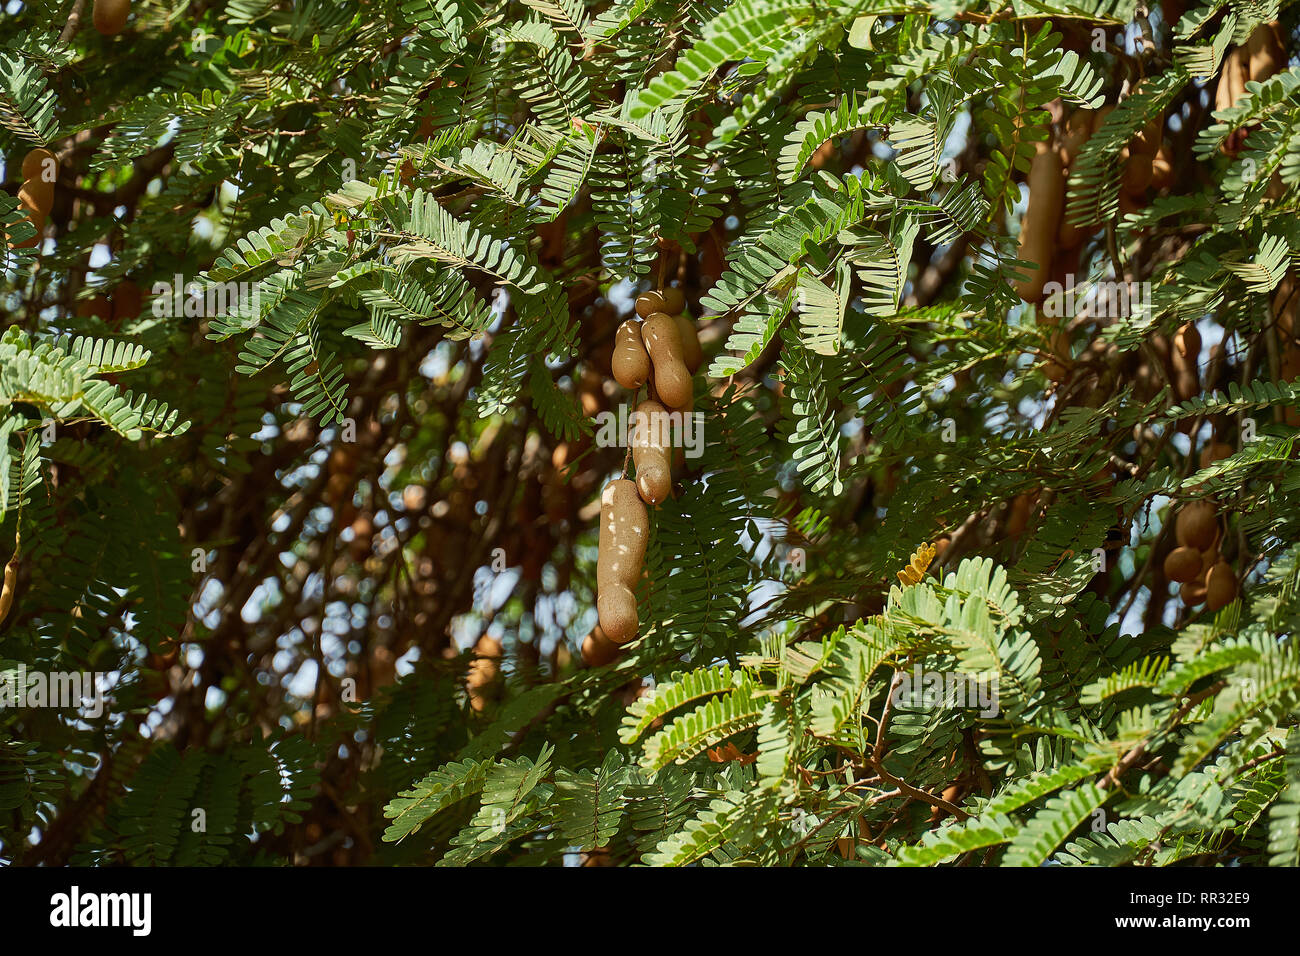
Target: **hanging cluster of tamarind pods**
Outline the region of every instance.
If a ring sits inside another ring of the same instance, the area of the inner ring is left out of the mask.
[[[1246,83],[1251,80],[1262,82],[1286,67],[1287,59],[1278,20],[1258,25],[1245,44],[1236,47],[1225,56],[1215,96],[1215,110],[1220,111],[1234,107],[1246,92]],[[1236,130],[1220,148],[1226,154],[1235,156],[1247,134],[1247,130]]]
[[[1067,117],[1058,116],[1050,139],[1037,145],[1027,177],[1029,196],[1021,227],[1017,258],[1034,264],[1016,290],[1023,301],[1036,307],[1036,323],[1055,326],[1050,335],[1050,358],[1043,367],[1048,380],[1060,384],[1069,380],[1073,363],[1069,333],[1058,325],[1061,310],[1043,310],[1048,281],[1059,278],[1065,287],[1078,264],[1079,248],[1104,225],[1100,223],[1073,224],[1066,216],[1066,189],[1072,166],[1086,143],[1104,124],[1115,105],[1076,110]],[[1203,603],[1211,611],[1217,611],[1238,596],[1239,580],[1219,550],[1224,534],[1216,504],[1207,499],[1184,504],[1173,521],[1178,544],[1164,559],[1165,577],[1181,585],[1180,596],[1188,607]],[[1199,394],[1203,385],[1199,361],[1202,350],[1201,336],[1194,321],[1183,324],[1171,339],[1156,331],[1149,339],[1157,364],[1142,357],[1134,371],[1135,392],[1141,400],[1151,400],[1166,381],[1176,402],[1184,402]],[[1164,116],[1157,116],[1125,145],[1120,156],[1119,213],[1123,215],[1140,211],[1152,191],[1158,193],[1173,187],[1172,153],[1163,138]],[[1246,42],[1232,50],[1225,59],[1215,96],[1215,111],[1231,108],[1245,93],[1247,80],[1263,81],[1285,67],[1287,59],[1278,22],[1258,25]],[[1300,378],[1300,338],[1295,320],[1297,287],[1289,272],[1273,299],[1281,343],[1280,370],[1283,380]],[[1042,489],[1023,492],[1009,502],[1004,530],[1009,538],[1023,532],[1042,495]],[[1235,449],[1213,435],[1200,452],[1201,468],[1231,455]],[[1213,388],[1227,355],[1222,344],[1212,348],[1204,384]],[[1235,156],[1249,132],[1240,129],[1224,144],[1224,152]],[[1178,420],[1177,428],[1188,436],[1201,420],[1195,415]],[[1282,413],[1287,423],[1300,428],[1300,411],[1288,406]],[[1107,347],[1098,339],[1078,361],[1086,360],[1094,346]],[[1105,356],[1118,361],[1124,357],[1114,354]]]
[[[618,326],[610,369],[619,385],[637,395],[644,386],[649,394],[629,416],[628,445],[636,479],[614,478],[602,491],[597,569],[597,600],[598,624],[582,643],[584,661],[598,667],[615,659],[619,647],[635,639],[639,623],[635,588],[641,576],[649,531],[648,506],[655,507],[671,495],[674,451],[671,444],[670,414],[690,415],[694,404],[694,375],[704,359],[696,328],[680,289],[668,286],[641,294],[636,301],[636,315]]]

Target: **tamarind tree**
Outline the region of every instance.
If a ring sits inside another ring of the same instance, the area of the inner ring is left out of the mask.
[[[97,29],[86,0],[13,0],[0,20],[0,221],[5,232],[0,385],[0,861],[23,864],[397,864],[1129,865],[1300,864],[1300,471],[1297,466],[1300,74],[1290,63],[1300,5],[1284,2],[765,0],[132,0],[122,28]],[[632,471],[628,446],[601,428],[636,406],[610,370],[617,330],[646,289],[680,290],[705,352],[693,398],[703,441],[652,498],[634,641],[594,648],[601,489]]]

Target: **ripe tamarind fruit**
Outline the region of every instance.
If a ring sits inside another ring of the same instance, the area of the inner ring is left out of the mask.
[[[0,625],[4,622],[12,606],[15,593],[18,569],[18,559],[17,540],[15,551],[5,566],[3,580],[3,587],[0,591]]]
[[[633,588],[640,576],[648,538],[649,518],[635,483],[626,479],[614,479],[602,491],[597,570],[597,607],[600,626],[612,642],[623,645],[635,638],[638,627],[637,604]]]
[[[1287,59],[1280,34],[1280,26],[1277,20],[1270,23],[1263,23],[1256,27],[1249,38],[1245,47],[1248,64],[1247,69],[1249,79],[1262,82],[1287,66]]]
[[[1206,592],[1204,585],[1199,581],[1194,581],[1185,583],[1180,586],[1180,597],[1187,606],[1193,606],[1201,603],[1205,600]]]
[[[647,505],[656,506],[669,496],[672,486],[670,461],[671,445],[669,439],[668,412],[659,402],[648,400],[640,404],[630,419],[632,453],[636,472],[636,485],[641,498]]]
[[[467,673],[466,684],[472,709],[482,711],[486,706],[490,698],[488,688],[495,680],[499,673],[499,661],[503,653],[502,645],[491,636],[484,634],[478,639],[473,648],[476,658],[470,662]]]
[[[1236,598],[1238,590],[1238,582],[1230,565],[1220,560],[1211,567],[1204,579],[1204,589],[1207,611],[1216,612]]]
[[[1200,551],[1205,551],[1213,547],[1218,530],[1216,510],[1213,504],[1205,499],[1188,503],[1180,509],[1175,520],[1175,531],[1177,540],[1180,545],[1190,546]]]
[[[655,388],[664,404],[676,408],[690,400],[693,389],[691,374],[684,362],[684,345],[675,319],[669,314],[659,312],[651,315],[643,323],[642,336],[651,361]]]
[[[1199,330],[1194,322],[1187,322],[1177,330],[1174,341],[1175,350],[1178,356],[1187,361],[1194,368],[1199,359],[1202,345],[1202,340]],[[1174,359],[1176,366],[1179,360]]]
[[[1160,114],[1139,131],[1121,153],[1121,159],[1123,163],[1122,190],[1132,198],[1141,198],[1153,179],[1153,161],[1162,143],[1164,118]]]
[[[639,295],[635,302],[635,312],[643,319],[658,312],[666,311],[666,305],[663,295],[657,291],[649,291]]]
[[[1093,126],[1094,111],[1087,108],[1079,108],[1067,120],[1062,134],[1061,147],[1061,157],[1063,165],[1068,167],[1074,160],[1091,135]]]
[[[1039,143],[1028,176],[1029,198],[1020,233],[1017,259],[1034,263],[1027,279],[1017,284],[1017,291],[1024,302],[1035,303],[1041,300],[1051,267],[1052,247],[1058,231],[1064,201],[1065,181],[1059,152],[1044,143]]]
[[[1235,452],[1232,446],[1218,441],[1213,441],[1202,449],[1199,459],[1199,467],[1203,469],[1218,461],[1231,457]]]
[[[102,35],[109,36],[117,35],[125,28],[130,12],[130,0],[94,0],[93,15],[92,19],[96,30]]]
[[[598,623],[584,639],[581,648],[581,653],[584,661],[588,666],[595,667],[603,666],[613,661],[618,656],[618,647],[606,635]]]
[[[683,359],[688,370],[692,375],[699,369],[703,359],[703,353],[695,324],[691,317],[683,312],[673,313],[683,344]]]
[[[38,147],[28,152],[22,161],[22,175],[24,180],[38,180],[52,184],[55,180],[57,172],[57,158],[54,153],[46,149]]]
[[[1156,155],[1152,160],[1152,172],[1151,187],[1159,192],[1169,189],[1173,186],[1174,180],[1171,151],[1166,143],[1161,143]]]
[[[1202,572],[1202,553],[1192,546],[1183,545],[1170,551],[1165,560],[1163,566],[1165,576],[1170,580],[1179,583],[1186,583],[1198,579]]]
[[[621,386],[634,391],[646,382],[651,373],[651,359],[643,339],[643,330],[640,323],[631,318],[620,325],[616,333],[614,349],[611,361],[611,372]]]

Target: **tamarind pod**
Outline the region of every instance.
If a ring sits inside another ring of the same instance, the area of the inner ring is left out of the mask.
[[[1175,349],[1173,356],[1174,367],[1189,367],[1195,371],[1197,367],[1202,346],[1202,339],[1195,322],[1186,322],[1177,330],[1174,341]]]
[[[599,623],[610,640],[618,645],[634,639],[638,628],[637,603],[632,589],[640,576],[648,537],[648,514],[634,482],[625,479],[614,479],[602,491],[597,572],[597,607]]]
[[[631,588],[621,584],[617,584],[601,589],[597,599],[598,619],[602,628],[611,642],[616,645],[626,644],[636,637],[639,626],[637,603],[635,595]]]
[[[1089,228],[1078,226],[1068,221],[1067,217],[1063,215],[1061,219],[1056,239],[1058,248],[1065,250],[1072,250],[1080,247],[1092,232]]]
[[[674,287],[669,287],[658,290],[664,307],[654,311],[662,311],[676,316],[686,310],[686,302],[684,294],[681,289]]]
[[[703,353],[695,323],[689,315],[681,312],[673,314],[683,345],[683,360],[688,370],[692,375],[697,372],[703,360]]]
[[[1232,568],[1226,562],[1220,561],[1211,567],[1204,580],[1206,609],[1215,613],[1236,598],[1238,590],[1238,583]]]
[[[664,404],[675,408],[683,405],[690,399],[693,388],[691,375],[683,360],[684,348],[677,324],[673,316],[661,312],[652,314],[643,322],[642,335],[651,361],[655,388]]]
[[[1126,146],[1121,156],[1123,167],[1121,182],[1123,192],[1131,198],[1141,198],[1153,179],[1153,164],[1151,155],[1134,151]]]
[[[1058,231],[1064,199],[1065,184],[1059,152],[1039,142],[1028,176],[1029,198],[1022,224],[1017,259],[1035,263],[1026,280],[1017,284],[1017,292],[1024,301],[1032,303],[1040,301],[1051,266],[1052,244]]]
[[[1279,34],[1279,25],[1277,21],[1262,23],[1253,31],[1246,44],[1249,79],[1262,82],[1286,67],[1287,59]]]
[[[640,497],[648,505],[658,505],[670,495],[672,485],[670,459],[671,450],[670,427],[667,409],[657,401],[648,400],[641,403],[630,418],[632,455],[636,471],[636,483]]]
[[[608,638],[598,622],[589,634],[584,638],[581,648],[581,653],[584,661],[588,666],[595,667],[603,666],[611,662],[617,657],[618,647]]]
[[[483,634],[474,645],[475,659],[469,663],[466,679],[466,684],[472,709],[482,711],[486,706],[490,696],[487,690],[488,686],[494,682],[499,673],[499,660],[504,652],[501,644],[489,635]]]
[[[648,513],[633,481],[626,479],[614,479],[602,491],[597,572],[599,590],[604,590],[607,585],[622,585],[631,589],[639,579],[646,549],[649,524]]]
[[[665,311],[665,304],[663,296],[657,291],[649,291],[638,296],[635,302],[635,312],[643,319],[658,312]]]
[[[1025,492],[1016,496],[1012,501],[1008,511],[1008,516],[1005,528],[1005,534],[1009,537],[1016,537],[1023,533],[1027,527],[1033,502],[1031,493]]]
[[[640,324],[635,320],[629,319],[620,325],[616,333],[614,349],[610,364],[613,376],[620,385],[630,390],[635,390],[645,383],[649,377],[651,369],[651,360],[643,339],[643,331]]]
[[[1172,162],[1172,155],[1167,144],[1162,143],[1156,155],[1152,160],[1152,171],[1151,188],[1160,191],[1170,189],[1174,183],[1174,178]]]
[[[1192,547],[1201,552],[1213,547],[1218,530],[1216,510],[1213,504],[1205,499],[1188,503],[1180,509],[1175,519],[1175,533],[1178,544]]]
[[[38,147],[28,152],[22,161],[22,175],[24,180],[38,180],[52,184],[55,180],[55,174],[57,170],[57,158],[54,153],[46,149]]]
[[[1067,167],[1071,164],[1091,135],[1094,111],[1087,108],[1079,108],[1066,121],[1061,143],[1061,157],[1063,165]]]
[[[1206,594],[1204,585],[1198,581],[1190,581],[1182,584],[1180,588],[1180,596],[1186,606],[1190,607],[1201,603],[1205,600]]]
[[[1239,45],[1234,51],[1229,65],[1230,91],[1230,106],[1235,106],[1245,94],[1245,83],[1250,78],[1249,71],[1249,58],[1247,48]]]
[[[117,35],[125,28],[130,12],[130,0],[94,0],[93,15],[93,22],[96,30],[101,34],[107,36]]]
[[[3,587],[0,591],[0,625],[4,622],[12,606],[15,592],[18,568],[18,554],[16,550],[14,554],[5,566],[3,580]]]
[[[42,217],[47,217],[52,208],[54,199],[54,184],[40,179],[25,181],[20,187],[18,193],[19,202],[23,209],[29,212],[39,212]]]
[[[1201,576],[1202,556],[1200,551],[1188,545],[1183,545],[1170,551],[1166,557],[1163,566],[1165,576],[1170,580],[1179,583],[1193,582]]]
[[[1231,107],[1234,103],[1233,92],[1233,75],[1235,71],[1234,60],[1236,50],[1225,55],[1221,65],[1219,79],[1215,92],[1215,112],[1221,112]]]

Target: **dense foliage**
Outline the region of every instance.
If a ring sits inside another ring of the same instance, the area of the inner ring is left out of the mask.
[[[123,32],[97,33],[86,0],[11,1],[0,20],[0,149],[5,157],[3,335],[0,339],[0,561],[10,562],[0,640],[0,692],[19,675],[101,674],[103,707],[11,699],[0,710],[0,861],[28,864],[944,864],[1300,863],[1300,484],[1295,260],[1300,251],[1300,73],[1286,64],[1298,7],[1248,0],[1156,6],[1122,0],[902,3],[887,0],[134,0]],[[627,468],[625,449],[599,440],[598,417],[633,401],[610,377],[612,339],[640,290],[673,284],[684,292],[707,354],[695,387],[705,446],[677,470],[673,497],[653,508],[637,638],[598,667],[579,651],[594,628],[599,491]],[[1060,146],[1074,117],[1097,117],[1069,158],[1063,220],[1082,237],[1055,252],[1049,277],[1086,305],[1026,304],[1017,291],[1049,264],[1016,256],[1026,203],[1047,195],[1030,166]],[[52,205],[37,242],[19,195],[34,146],[56,156]],[[1210,514],[1191,581],[1170,581],[1186,508]],[[1272,21],[1285,52],[1270,75],[1247,76],[1244,54]],[[1119,286],[1144,308],[1095,308],[1085,291]],[[1158,174],[1127,180],[1143,155]]]

